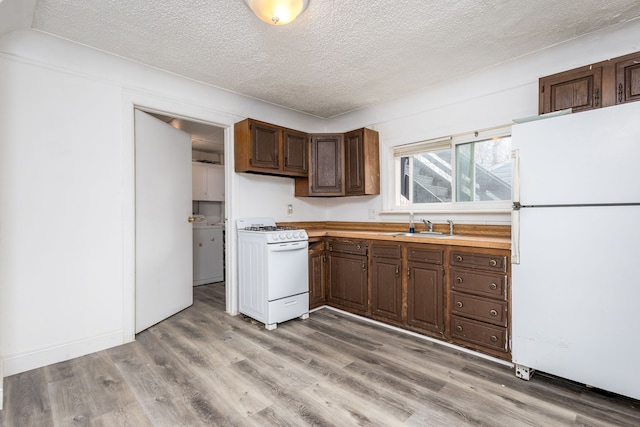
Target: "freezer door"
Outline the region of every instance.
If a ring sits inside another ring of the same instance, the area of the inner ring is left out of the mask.
[[[631,184],[637,182],[637,169],[640,162],[640,103],[630,103],[613,107],[594,110],[515,125],[512,128],[512,148],[519,151],[520,202],[524,205],[640,202],[640,186]]]
[[[520,264],[512,266],[512,362],[589,385],[640,399],[640,370],[636,369],[640,346],[640,335],[637,330],[640,314],[637,305],[640,300],[640,281],[637,268],[638,258],[637,244],[640,240],[640,206],[623,207],[533,208],[520,210]]]

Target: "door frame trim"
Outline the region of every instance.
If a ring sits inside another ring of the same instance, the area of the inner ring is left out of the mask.
[[[123,138],[122,154],[123,158],[123,195],[122,212],[123,234],[123,276],[122,280],[123,292],[123,343],[135,341],[135,133],[134,110],[138,109],[145,112],[154,113],[200,122],[224,128],[224,155],[226,159],[234,159],[233,123],[238,119],[232,115],[199,105],[182,101],[173,100],[147,93],[125,88],[123,92],[122,124]],[[236,245],[237,239],[234,226],[239,202],[229,195],[237,193],[238,183],[233,170],[233,162],[225,161],[225,223],[226,229],[225,250],[226,312],[232,315],[238,314],[237,268]]]

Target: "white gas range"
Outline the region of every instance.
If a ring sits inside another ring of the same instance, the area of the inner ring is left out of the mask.
[[[274,330],[278,323],[298,317],[304,319],[308,318],[309,305],[308,288],[308,236],[305,230],[286,227],[278,227],[272,218],[252,218],[237,220],[238,240],[239,304],[240,312],[265,324],[265,329]]]

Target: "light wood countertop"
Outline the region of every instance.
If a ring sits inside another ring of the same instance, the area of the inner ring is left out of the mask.
[[[420,243],[437,244],[453,246],[462,246],[480,248],[502,249],[511,250],[511,239],[502,237],[491,237],[467,235],[441,235],[437,237],[416,233],[415,236],[392,236],[391,232],[371,231],[356,231],[323,229],[306,230],[310,239],[320,237],[333,237],[359,239],[376,240],[394,242],[403,242]]]

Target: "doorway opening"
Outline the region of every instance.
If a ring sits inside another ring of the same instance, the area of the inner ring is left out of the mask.
[[[204,220],[206,225],[215,224],[217,229],[220,233],[216,235],[216,252],[209,251],[211,245],[207,245],[207,256],[216,256],[221,268],[213,280],[191,280],[190,273],[195,259],[196,251],[191,255],[190,251],[185,248],[178,250],[170,240],[165,240],[168,251],[173,251],[170,259],[179,254],[179,250],[188,255],[188,265],[189,273],[181,274],[179,281],[174,279],[172,283],[181,287],[186,283],[190,287],[189,294],[193,293],[193,286],[216,283],[225,288],[225,270],[224,259],[225,243],[221,235],[224,228],[226,213],[224,196],[225,192],[224,175],[224,166],[225,128],[209,123],[205,123],[154,111],[139,110],[145,112],[152,121],[157,119],[156,123],[163,127],[165,123],[169,125],[165,129],[174,128],[177,133],[173,138],[179,137],[186,150],[185,156],[178,156],[173,160],[164,158],[165,166],[159,169],[154,166],[156,175],[151,178],[152,185],[145,188],[154,194],[153,199],[158,198],[162,192],[169,191],[169,188],[178,186],[176,180],[159,185],[163,176],[179,164],[183,175],[187,173],[188,180],[179,188],[184,188],[184,191],[177,190],[182,194],[179,204],[186,215],[180,214],[178,222],[182,223],[182,217],[189,217],[189,223],[196,218]],[[189,191],[189,182],[195,176],[193,172],[201,169],[200,165],[207,169],[215,168],[219,180],[217,184],[219,188],[215,198],[197,197]],[[201,232],[196,233],[196,228],[185,222],[188,227],[189,246],[196,234],[201,237]],[[175,205],[164,203],[165,209],[161,208],[161,204],[156,204],[160,209],[157,216],[163,216],[168,208]],[[142,330],[138,325],[138,312],[141,306],[139,302],[135,304],[136,316],[136,333]],[[167,135],[161,132],[156,137],[152,136],[154,143],[159,145],[159,141]],[[152,163],[167,156],[161,156],[156,152],[145,157],[153,157]],[[161,294],[166,287],[155,290],[152,296],[145,294],[151,299],[156,298],[156,294]],[[140,297],[138,282],[141,278],[136,274],[136,300]],[[144,218],[156,217],[154,213],[147,210]],[[159,242],[153,234],[147,241],[155,241],[156,247]],[[138,147],[138,124],[136,119],[136,147]],[[160,227],[158,231],[174,227],[173,223],[169,223],[167,227]],[[136,246],[140,246],[138,239],[140,234],[136,231]],[[140,228],[141,223],[136,220],[136,230]],[[166,261],[157,266],[164,269]],[[175,270],[169,267],[168,273],[173,274]],[[136,259],[144,255],[137,251]],[[158,260],[165,255],[162,249]],[[138,260],[136,262],[136,273],[139,269]],[[141,165],[136,159],[136,169]],[[136,200],[140,199],[141,194],[136,194]],[[136,201],[136,212],[140,206]],[[171,139],[172,131],[167,136]],[[138,176],[136,171],[136,183],[138,180]],[[179,267],[179,263],[175,267],[182,271]],[[171,149],[167,146],[167,152]],[[212,259],[211,263],[217,260]],[[187,163],[191,159],[192,163]],[[202,226],[202,222],[197,225]]]

